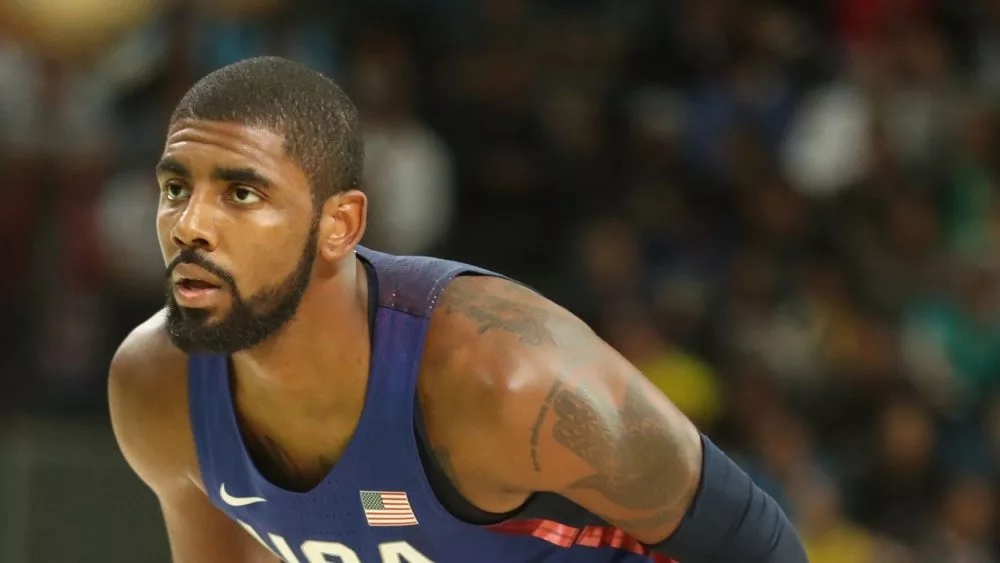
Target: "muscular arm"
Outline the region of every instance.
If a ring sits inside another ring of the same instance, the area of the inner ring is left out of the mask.
[[[431,330],[428,353],[435,364],[434,341],[449,341],[446,370],[461,379],[448,402],[480,405],[467,416],[478,417],[477,432],[489,435],[490,450],[472,454],[451,450],[459,489],[472,478],[471,488],[498,488],[525,493],[544,491],[560,493],[644,541],[655,542],[667,537],[683,516],[697,488],[701,457],[699,432],[655,387],[579,320],[526,289],[495,278],[458,278],[448,287]],[[491,466],[492,483],[485,483],[473,472]],[[454,342],[462,342],[457,353]]]
[[[477,431],[470,444],[446,430],[436,429],[441,441],[452,444],[449,457],[453,479],[469,500],[489,510],[481,501],[496,501],[501,508],[536,491],[554,492],[568,498],[647,544],[658,544],[686,525],[704,473],[703,438],[691,422],[628,362],[575,317],[533,293],[502,280],[486,278],[459,278],[448,287],[432,325],[430,338],[449,343],[450,359],[433,353],[437,346],[429,339],[430,361],[446,362],[442,371],[454,375],[452,404],[476,405],[459,414]],[[734,510],[702,503],[697,511]],[[712,447],[712,464],[721,457],[731,463]],[[773,558],[759,558],[753,561],[772,563]]]
[[[109,376],[109,397],[111,421],[121,451],[132,468],[157,496],[166,524],[173,562],[180,563],[274,563],[278,560],[212,505],[201,488],[196,456],[187,418],[186,361],[183,355],[168,345],[155,317],[131,334],[120,347],[112,363]]]
[[[549,437],[538,439],[548,453],[548,464],[536,468],[537,484],[559,492],[629,532],[639,540],[654,543],[667,537],[682,519],[694,497],[700,475],[701,445],[699,433],[668,402],[659,401],[648,383],[637,374],[606,386],[578,386],[566,382],[566,376],[556,378],[557,391],[550,409],[539,408],[539,417],[552,419]],[[591,398],[595,392],[622,395],[621,399],[605,406]]]

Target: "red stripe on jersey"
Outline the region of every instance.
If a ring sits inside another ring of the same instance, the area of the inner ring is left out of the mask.
[[[543,519],[529,519],[527,520],[512,520],[489,526],[490,530],[513,535],[529,535],[543,540],[563,548],[578,546],[599,548],[608,547],[642,555],[652,556],[654,563],[677,563],[663,555],[652,553],[640,542],[619,528],[608,526],[586,526],[581,529],[557,522]]]

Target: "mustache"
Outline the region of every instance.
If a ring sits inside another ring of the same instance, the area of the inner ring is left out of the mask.
[[[168,281],[171,279],[173,271],[181,264],[189,264],[198,266],[210,273],[216,277],[231,288],[235,288],[236,286],[234,277],[225,269],[210,260],[199,254],[193,249],[189,248],[185,248],[173,259],[167,267],[165,275]]]

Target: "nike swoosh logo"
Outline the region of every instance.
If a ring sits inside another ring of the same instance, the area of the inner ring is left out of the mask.
[[[231,495],[226,491],[224,482],[220,487],[220,496],[224,503],[233,507],[241,507],[259,503],[266,502],[266,499],[259,497],[235,497]]]

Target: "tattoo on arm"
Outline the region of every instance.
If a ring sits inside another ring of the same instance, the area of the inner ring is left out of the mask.
[[[536,472],[540,472],[541,468],[537,451],[541,427],[551,406],[553,400],[562,386],[564,378],[560,376],[550,389],[539,411],[535,421],[532,427],[530,442],[531,447],[530,452],[533,466]]]
[[[594,474],[574,482],[570,488],[594,490],[619,506],[630,510],[657,511],[630,524],[637,527],[655,527],[683,518],[685,493],[694,486],[689,476],[677,471],[676,453],[681,446],[675,433],[645,399],[638,379],[634,379],[627,387],[624,402],[619,411],[620,425],[611,429],[590,402],[572,389],[561,389],[553,400],[553,410],[557,420],[552,432],[555,440],[582,459],[595,470]],[[619,520],[620,525],[629,524]]]
[[[535,346],[554,342],[546,326],[550,314],[542,308],[532,306],[500,295],[468,289],[461,284],[452,283],[445,291],[442,302],[448,314],[460,314],[475,322],[478,326],[480,335],[492,330],[500,330],[516,336],[521,344]],[[504,287],[505,293],[527,293],[529,291],[509,281]]]

